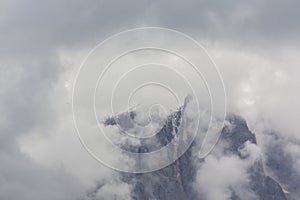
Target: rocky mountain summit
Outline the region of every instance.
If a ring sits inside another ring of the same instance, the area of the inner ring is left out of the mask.
[[[147,173],[136,174],[122,173],[122,177],[123,181],[133,186],[132,193],[132,199],[143,200],[189,200],[193,199],[206,200],[205,191],[199,192],[197,186],[201,187],[197,181],[197,175],[198,171],[206,162],[206,158],[199,159],[195,150],[196,142],[194,142],[180,158],[168,166],[159,170]],[[254,199],[267,200],[283,200],[287,199],[279,183],[265,173],[261,156],[249,162],[251,159],[243,150],[247,145],[258,149],[255,134],[250,131],[245,120],[241,117],[236,115],[229,115],[226,119],[226,123],[222,130],[221,135],[212,153],[212,155],[216,154],[215,151],[222,155],[235,158],[242,162],[247,162],[247,191],[251,192],[250,196],[245,196],[233,186],[227,188],[231,198],[225,198],[223,199],[242,200]],[[183,122],[182,118],[184,109],[180,109],[170,114],[164,122],[164,124],[160,131],[154,136],[159,143],[154,149],[160,146],[164,146],[174,138],[174,132],[181,135],[180,128]],[[109,126],[113,126],[117,124],[118,120],[127,128],[131,128],[130,120],[124,118],[124,116],[118,116],[115,118],[109,118],[105,121],[105,125]],[[138,152],[146,152],[151,151],[151,146],[142,145],[138,146],[133,146],[127,147],[129,151]],[[128,116],[134,120],[135,115],[133,110]]]

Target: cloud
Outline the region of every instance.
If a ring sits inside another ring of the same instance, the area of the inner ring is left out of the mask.
[[[79,180],[71,176],[62,168],[48,168],[38,165],[33,161],[25,155],[22,154],[1,152],[0,155],[1,160],[0,171],[0,182],[1,186],[0,193],[0,199],[22,199],[26,200],[39,198],[40,199],[53,199],[57,200],[70,199],[75,199],[84,193],[83,188]]]
[[[295,173],[299,175],[299,143],[290,140],[299,141],[300,126],[298,122],[300,110],[299,99],[300,82],[298,76],[299,72],[299,30],[298,22],[300,12],[298,12],[299,2],[295,0],[284,1],[253,1],[247,4],[232,0],[224,2],[208,1],[166,1],[162,2],[144,1],[103,1],[99,2],[89,1],[84,2],[78,1],[52,1],[46,3],[32,0],[23,2],[5,0],[0,2],[0,44],[0,155],[1,159],[0,172],[1,187],[0,197],[17,199],[21,196],[30,199],[37,197],[41,199],[46,196],[52,199],[69,199],[84,196],[88,188],[94,187],[99,180],[106,180],[112,177],[117,181],[102,187],[96,195],[110,194],[113,187],[120,186],[120,193],[127,197],[130,186],[125,185],[119,181],[115,172],[101,166],[86,155],[75,137],[71,117],[71,92],[66,85],[72,83],[79,65],[89,49],[112,33],[138,26],[164,26],[188,33],[204,44],[215,60],[223,75],[226,85],[230,111],[239,113],[246,117],[252,130],[258,134],[258,144],[265,150],[280,143],[283,150],[293,161],[292,167]],[[220,173],[220,177],[227,178],[227,173],[233,176],[233,180],[217,179],[209,185],[221,187],[216,194],[230,195],[226,188],[239,183],[246,184],[244,165],[235,157],[216,158],[211,156],[201,170],[211,170],[209,174]],[[280,142],[276,141],[276,137],[271,137],[269,142],[264,142],[264,134],[271,129],[277,130]],[[231,167],[245,179],[242,180],[232,172]],[[224,172],[218,170],[221,165],[225,165]],[[205,175],[204,171],[199,171],[200,176]],[[50,193],[56,190],[56,194]]]
[[[126,200],[131,199],[131,186],[119,180],[107,180],[107,182],[101,186],[91,193],[89,193],[85,199],[86,200],[103,200],[107,199]],[[116,188],[118,188],[117,191],[116,193]]]
[[[250,177],[249,170],[252,165],[261,158],[260,156],[258,147],[254,144],[246,142],[243,148],[239,150],[243,156],[246,156],[246,159],[242,159],[238,156],[233,154],[227,154],[221,153],[224,146],[219,144],[216,148],[213,153],[206,157],[204,162],[199,164],[197,175],[194,185],[195,190],[198,191],[199,196],[204,196],[206,200],[221,199],[230,199],[234,196],[248,200],[257,199],[255,192],[251,190],[250,183]]]

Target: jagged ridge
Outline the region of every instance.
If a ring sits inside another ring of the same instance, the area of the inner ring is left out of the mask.
[[[202,199],[196,193],[191,185],[194,181],[196,176],[196,169],[193,160],[198,158],[193,157],[192,150],[194,144],[192,144],[186,152],[176,161],[170,165],[162,169],[153,172],[141,174],[132,174],[122,173],[123,181],[133,185],[132,198],[135,199],[144,199],[177,200]],[[239,151],[239,150],[247,141],[256,145],[256,139],[255,134],[250,131],[245,120],[239,116],[233,115],[229,115],[227,118],[231,125],[230,127],[227,125],[223,128],[220,139],[217,145],[225,141],[229,144],[226,148],[224,152],[238,155],[242,160],[243,158]],[[261,200],[286,200],[285,194],[279,184],[270,177],[265,174],[262,161],[260,159],[252,166],[249,171],[251,182],[251,188]],[[169,115],[162,129],[156,134],[156,138],[160,141],[161,145],[165,145],[172,140],[173,136],[172,132],[175,130],[177,134],[179,125],[180,126],[182,114],[182,109],[179,110]],[[148,152],[149,148],[142,145],[129,149],[134,149],[135,152]],[[105,121],[105,125],[115,125],[117,121],[113,118],[110,118]],[[241,199],[233,193],[232,199],[235,200]],[[134,113],[130,113],[130,117],[134,118]],[[205,163],[205,159],[200,161]]]

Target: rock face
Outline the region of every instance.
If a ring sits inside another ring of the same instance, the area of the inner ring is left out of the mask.
[[[192,164],[192,148],[190,147],[180,158],[170,165],[162,169],[153,172],[140,174],[131,174],[123,173],[123,181],[135,186],[132,192],[132,199],[153,200],[166,200],[171,199],[175,200],[178,199],[182,200],[189,199],[197,199],[196,193],[192,188],[193,179],[195,178],[196,171]],[[158,146],[164,146],[172,140],[174,136],[173,132],[178,133],[182,115],[182,110],[171,114],[167,119],[163,127],[156,135],[156,137],[161,144]],[[137,152],[146,152],[150,150],[143,146],[141,146],[134,150]]]
[[[285,200],[286,197],[280,185],[273,179],[265,174],[264,170],[263,165],[262,159],[260,159],[251,166],[249,171],[250,177],[250,186],[251,188],[261,200]],[[225,126],[222,132],[221,136],[220,141],[225,140],[230,144],[227,150],[233,152],[231,153],[236,154],[243,159],[238,150],[246,142],[250,142],[256,145],[256,138],[254,134],[250,131],[247,125],[245,120],[238,116],[232,115],[227,118],[229,122],[233,125],[230,129]],[[241,199],[236,197],[232,199]]]
[[[194,144],[192,144],[186,152],[176,161],[170,165],[162,169],[153,172],[140,174],[132,174],[122,173],[123,181],[133,185],[132,195],[132,199],[143,200],[188,200],[195,199],[204,200],[205,198],[198,194],[195,190],[193,186],[197,173],[197,169],[195,164],[195,160],[198,159],[198,162],[205,162],[205,159],[199,160],[196,156],[193,155],[193,148]],[[217,146],[225,142],[228,144],[224,150],[226,153],[238,156],[241,159],[245,159],[239,150],[247,142],[256,145],[256,136],[249,130],[245,120],[238,116],[234,115],[227,116],[227,121],[230,122],[230,126],[226,125],[223,129]],[[265,200],[285,200],[286,198],[281,186],[274,180],[265,174],[262,160],[260,159],[253,164],[249,169],[250,185],[249,189],[255,193],[258,199]],[[181,109],[173,113],[167,118],[163,127],[156,135],[156,137],[161,144],[163,146],[173,139],[174,133],[178,133],[178,127],[180,127],[182,113]],[[148,147],[142,146],[137,147],[130,147],[131,151],[140,152],[145,152],[149,151]],[[232,192],[231,200],[243,200],[243,198],[239,197]],[[115,125],[115,120],[111,118],[107,120],[106,125]],[[129,116],[134,117],[134,113]]]

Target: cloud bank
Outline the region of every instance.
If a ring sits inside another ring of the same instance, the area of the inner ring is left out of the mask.
[[[77,69],[89,50],[108,36],[125,29],[144,26],[159,26],[177,29],[194,37],[206,47],[219,67],[224,79],[227,90],[229,111],[243,115],[249,123],[250,128],[258,135],[258,144],[266,157],[266,162],[280,162],[281,159],[272,157],[268,152],[276,145],[282,154],[292,163],[287,167],[295,177],[299,177],[299,140],[300,97],[299,64],[299,41],[300,29],[298,23],[300,12],[298,12],[299,2],[295,0],[281,1],[253,1],[246,3],[232,0],[224,2],[210,1],[166,1],[162,2],[144,1],[102,1],[98,2],[92,1],[59,1],[43,2],[31,0],[26,2],[5,0],[0,2],[0,111],[0,159],[0,199],[7,199],[82,199],[86,198],[105,199],[113,197],[119,199],[127,198],[130,192],[130,186],[120,181],[118,173],[100,165],[90,157],[81,147],[74,132],[71,109],[71,90]],[[200,168],[198,175],[199,182],[208,174],[220,173],[220,180],[211,180],[204,189],[208,198],[214,198],[218,195],[228,196],[227,186],[248,185],[236,175],[245,176],[245,164],[235,157],[225,157],[219,158],[211,156],[206,164]],[[287,189],[299,189],[299,179],[296,178],[292,185],[286,179],[290,174],[283,176],[269,165],[268,172],[281,180]],[[209,192],[212,187],[219,187],[215,195]],[[245,191],[243,186],[237,193]],[[227,175],[232,175],[229,181]]]

